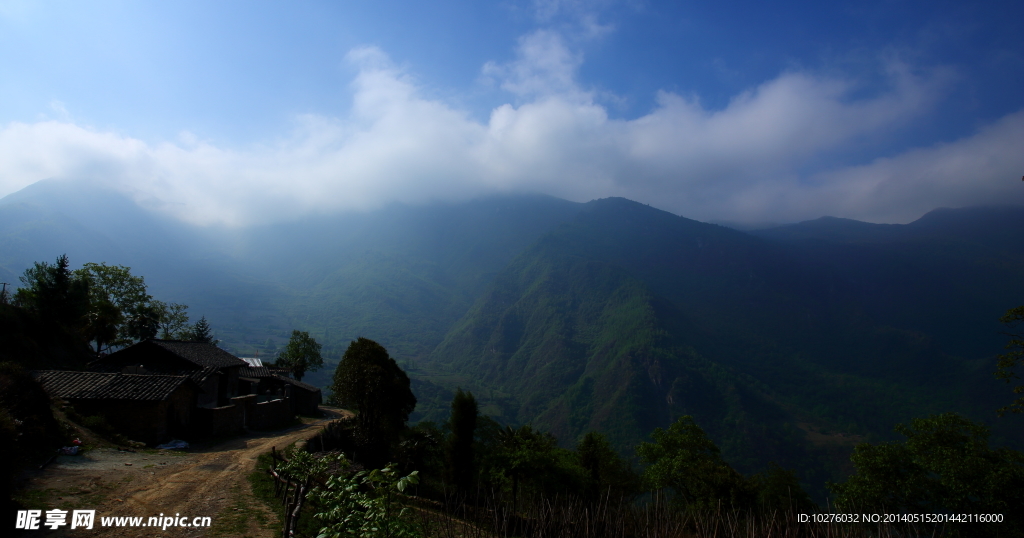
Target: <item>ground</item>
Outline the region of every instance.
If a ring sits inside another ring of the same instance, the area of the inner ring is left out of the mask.
[[[132,452],[109,448],[91,449],[81,456],[62,456],[54,463],[29,478],[20,497],[28,508],[96,509],[96,523],[93,531],[70,530],[66,525],[51,533],[46,530],[30,531],[33,536],[74,536],[133,537],[157,534],[176,537],[219,536],[266,538],[277,535],[270,528],[277,517],[253,497],[246,477],[255,467],[257,457],[275,447],[279,449],[312,436],[323,422],[341,417],[346,411],[325,409],[326,418],[277,432],[256,433],[187,451],[162,451],[142,449]],[[162,515],[170,516],[178,514],[190,518],[208,516],[212,518],[213,528],[170,527],[165,531],[158,529],[102,527],[98,518],[110,516],[152,517]]]

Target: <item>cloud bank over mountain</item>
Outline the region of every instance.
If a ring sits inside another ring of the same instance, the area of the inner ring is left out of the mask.
[[[923,70],[893,59],[882,62],[885,90],[866,92],[852,79],[800,69],[788,70],[733,97],[725,108],[706,108],[698,97],[660,90],[654,109],[636,118],[617,118],[609,110],[610,96],[579,81],[584,58],[560,32],[542,28],[520,37],[513,61],[485,63],[480,80],[492,82],[512,96],[509,103],[495,107],[485,120],[427,93],[416,79],[376,47],[355,48],[345,58],[355,69],[350,110],[340,117],[309,113],[295,117],[293,131],[258,145],[227,147],[184,133],[174,142],[150,143],[119,132],[82,125],[65,112],[65,121],[11,122],[0,128],[0,195],[6,195],[39,180],[52,177],[95,182],[131,193],[137,200],[194,223],[236,225],[293,218],[307,213],[365,209],[395,202],[415,204],[438,200],[461,200],[490,193],[541,192],[577,201],[620,195],[695,219],[740,222],[788,222],[830,215],[879,222],[909,222],[934,207],[1024,202],[1019,179],[1024,169],[1024,111],[1012,113],[964,138],[889,155],[872,143],[931,114],[954,74],[940,69]]]

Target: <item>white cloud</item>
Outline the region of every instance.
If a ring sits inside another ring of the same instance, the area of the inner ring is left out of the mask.
[[[483,66],[483,76],[501,80],[501,88],[512,93],[521,98],[533,98],[555,94],[564,98],[571,97],[576,99],[589,100],[590,94],[580,90],[576,82],[576,74],[583,60],[582,55],[569,50],[559,33],[548,30],[538,30],[519,39],[517,51],[519,56],[517,60],[505,65],[489,62]]]
[[[506,65],[488,64],[483,70],[523,101],[496,107],[484,123],[443,102],[424,98],[415,83],[377,48],[354,49],[346,58],[358,68],[351,111],[344,119],[310,115],[297,118],[294,131],[276,142],[245,149],[222,148],[184,132],[177,143],[150,144],[119,133],[103,132],[68,122],[12,123],[0,129],[0,196],[48,177],[74,178],[111,185],[191,222],[236,224],[290,218],[304,213],[375,207],[393,201],[409,203],[462,199],[493,192],[538,191],[581,201],[611,195],[624,196],[700,220],[787,221],[829,214],[887,222],[906,222],[935,207],[1021,200],[1018,177],[1024,168],[1024,112],[1013,114],[967,138],[851,166],[819,166],[850,145],[908,124],[930,111],[942,86],[942,76],[918,76],[897,62],[891,65],[889,90],[872,97],[853,97],[858,88],[852,81],[791,71],[737,96],[722,110],[708,110],[695,98],[662,91],[652,112],[632,120],[610,119],[604,107],[575,79],[582,58],[571,51],[555,33],[540,30],[521,39],[518,59]]]

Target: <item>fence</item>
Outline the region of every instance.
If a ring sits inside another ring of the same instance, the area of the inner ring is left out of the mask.
[[[276,447],[272,447],[271,453],[272,457],[271,467],[268,471],[274,481],[274,489],[275,497],[280,498],[284,506],[283,538],[293,538],[297,529],[303,503],[306,496],[311,488],[309,481],[298,481],[285,474],[278,472],[277,463],[286,461],[282,455],[276,451]]]

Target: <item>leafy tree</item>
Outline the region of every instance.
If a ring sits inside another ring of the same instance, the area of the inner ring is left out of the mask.
[[[287,368],[300,382],[306,371],[314,371],[323,366],[321,351],[322,346],[305,331],[293,330],[291,337],[284,351],[279,354],[276,362],[278,367]]]
[[[512,495],[513,511],[518,506],[519,491],[524,490],[549,496],[567,492],[578,492],[582,483],[583,471],[572,452],[558,447],[556,438],[549,433],[537,431],[527,424],[517,429],[507,425],[498,435],[491,458],[490,474],[492,480],[509,489]]]
[[[210,325],[204,315],[186,332],[187,340],[195,342],[199,342],[216,344],[220,341],[213,338],[212,330]]]
[[[588,432],[577,445],[575,451],[582,467],[586,474],[584,496],[592,500],[609,494],[614,498],[632,497],[638,493],[640,488],[639,477],[611,446],[608,440],[603,434],[596,432]]]
[[[749,505],[753,494],[743,476],[722,460],[719,449],[696,423],[690,415],[680,418],[666,430],[657,427],[652,434],[653,443],[642,443],[636,448],[642,462],[649,465],[643,476],[649,487],[656,489],[671,488],[683,504],[695,506],[717,506],[719,502],[736,507]]]
[[[188,323],[187,305],[176,303],[167,304],[160,301],[153,300],[153,303],[160,313],[159,322],[159,334],[162,339],[187,339],[191,336],[189,335],[190,327]]]
[[[1012,328],[1013,332],[1007,333],[1011,338],[1005,347],[1010,351],[998,356],[997,370],[994,375],[1010,384],[1012,379],[1020,378],[1013,370],[1024,361],[1024,335],[1020,328],[1024,320],[1024,305],[1008,310],[1002,317],[1000,321]],[[1024,384],[1014,387],[1013,392],[1019,395],[1011,404],[998,410],[1000,417],[1007,412],[1019,413],[1024,412]]]
[[[856,447],[851,459],[857,472],[844,483],[828,485],[836,496],[836,507],[850,511],[985,513],[1024,514],[1024,453],[1003,448],[993,449],[988,447],[988,428],[954,413],[947,413],[913,420],[909,426],[901,424],[894,429],[907,440],[872,445],[865,443]]]
[[[317,536],[323,538],[357,537],[362,538],[393,538],[418,536],[407,515],[407,509],[400,504],[399,495],[419,481],[418,472],[414,471],[404,476],[398,473],[394,464],[389,464],[381,469],[352,472],[353,467],[341,453],[318,458],[303,450],[296,450],[291,453],[291,459],[278,466],[278,471],[302,482],[317,484],[310,492],[308,497],[315,509],[314,517],[323,524]]]
[[[468,494],[472,489],[474,465],[474,455],[473,446],[478,414],[478,407],[475,399],[471,392],[463,392],[459,387],[452,401],[449,425],[451,433],[446,448],[446,456],[448,473],[454,485],[464,494]]]
[[[83,328],[90,305],[90,282],[70,270],[67,256],[63,255],[57,258],[56,263],[52,265],[45,262],[37,262],[20,277],[23,287],[19,288],[15,295],[14,301],[16,305],[37,312],[42,319],[69,329]]]
[[[118,339],[119,328],[123,321],[123,317],[119,309],[108,301],[92,302],[86,317],[84,332],[86,340],[95,344],[95,352],[98,356],[105,349],[109,349]]]
[[[87,263],[82,267],[74,272],[75,276],[89,283],[89,313],[88,336],[90,340],[95,342],[97,354],[115,347],[122,347],[156,335],[160,314],[147,290],[143,277],[132,275],[129,267],[92,263]]]
[[[39,383],[35,381],[25,369],[11,362],[0,362],[0,440],[0,491],[0,507],[6,509],[12,490],[12,479],[24,468],[35,468],[53,453],[65,440],[66,432],[53,415],[50,398]]]
[[[414,470],[420,471],[420,483],[417,494],[440,497],[446,490],[450,483],[442,479],[447,466],[445,450],[447,437],[442,428],[432,421],[422,421],[403,431],[395,455],[395,460],[400,464],[401,472],[407,474]]]
[[[184,316],[185,305],[167,304],[152,298],[147,292],[144,278],[132,275],[129,267],[90,263],[74,271],[70,270],[67,255],[62,255],[53,265],[43,262],[34,264],[21,278],[23,286],[16,292],[14,309],[28,311],[31,317],[37,319],[42,333],[31,338],[39,342],[46,341],[49,348],[54,340],[62,340],[65,351],[81,347],[83,352],[90,348],[94,355],[156,336],[162,323]]]
[[[788,512],[807,513],[817,511],[817,506],[801,486],[794,470],[785,469],[772,461],[767,470],[752,477],[752,482],[757,494],[757,508],[767,512]]]
[[[392,463],[383,468],[354,473],[331,473],[322,484],[311,491],[310,497],[321,509],[313,515],[324,524],[318,534],[319,538],[357,537],[362,538],[398,538],[419,536],[407,516],[408,508],[402,506],[398,498],[406,489],[419,481],[418,472],[414,471],[404,477],[399,474]],[[348,463],[339,456],[339,466],[344,466]]]
[[[357,430],[361,435],[366,458],[379,460],[399,435],[416,404],[416,399],[411,390],[408,376],[387,353],[386,349],[375,341],[360,337],[349,345],[334,373],[332,386],[333,398],[338,404],[356,412]]]

